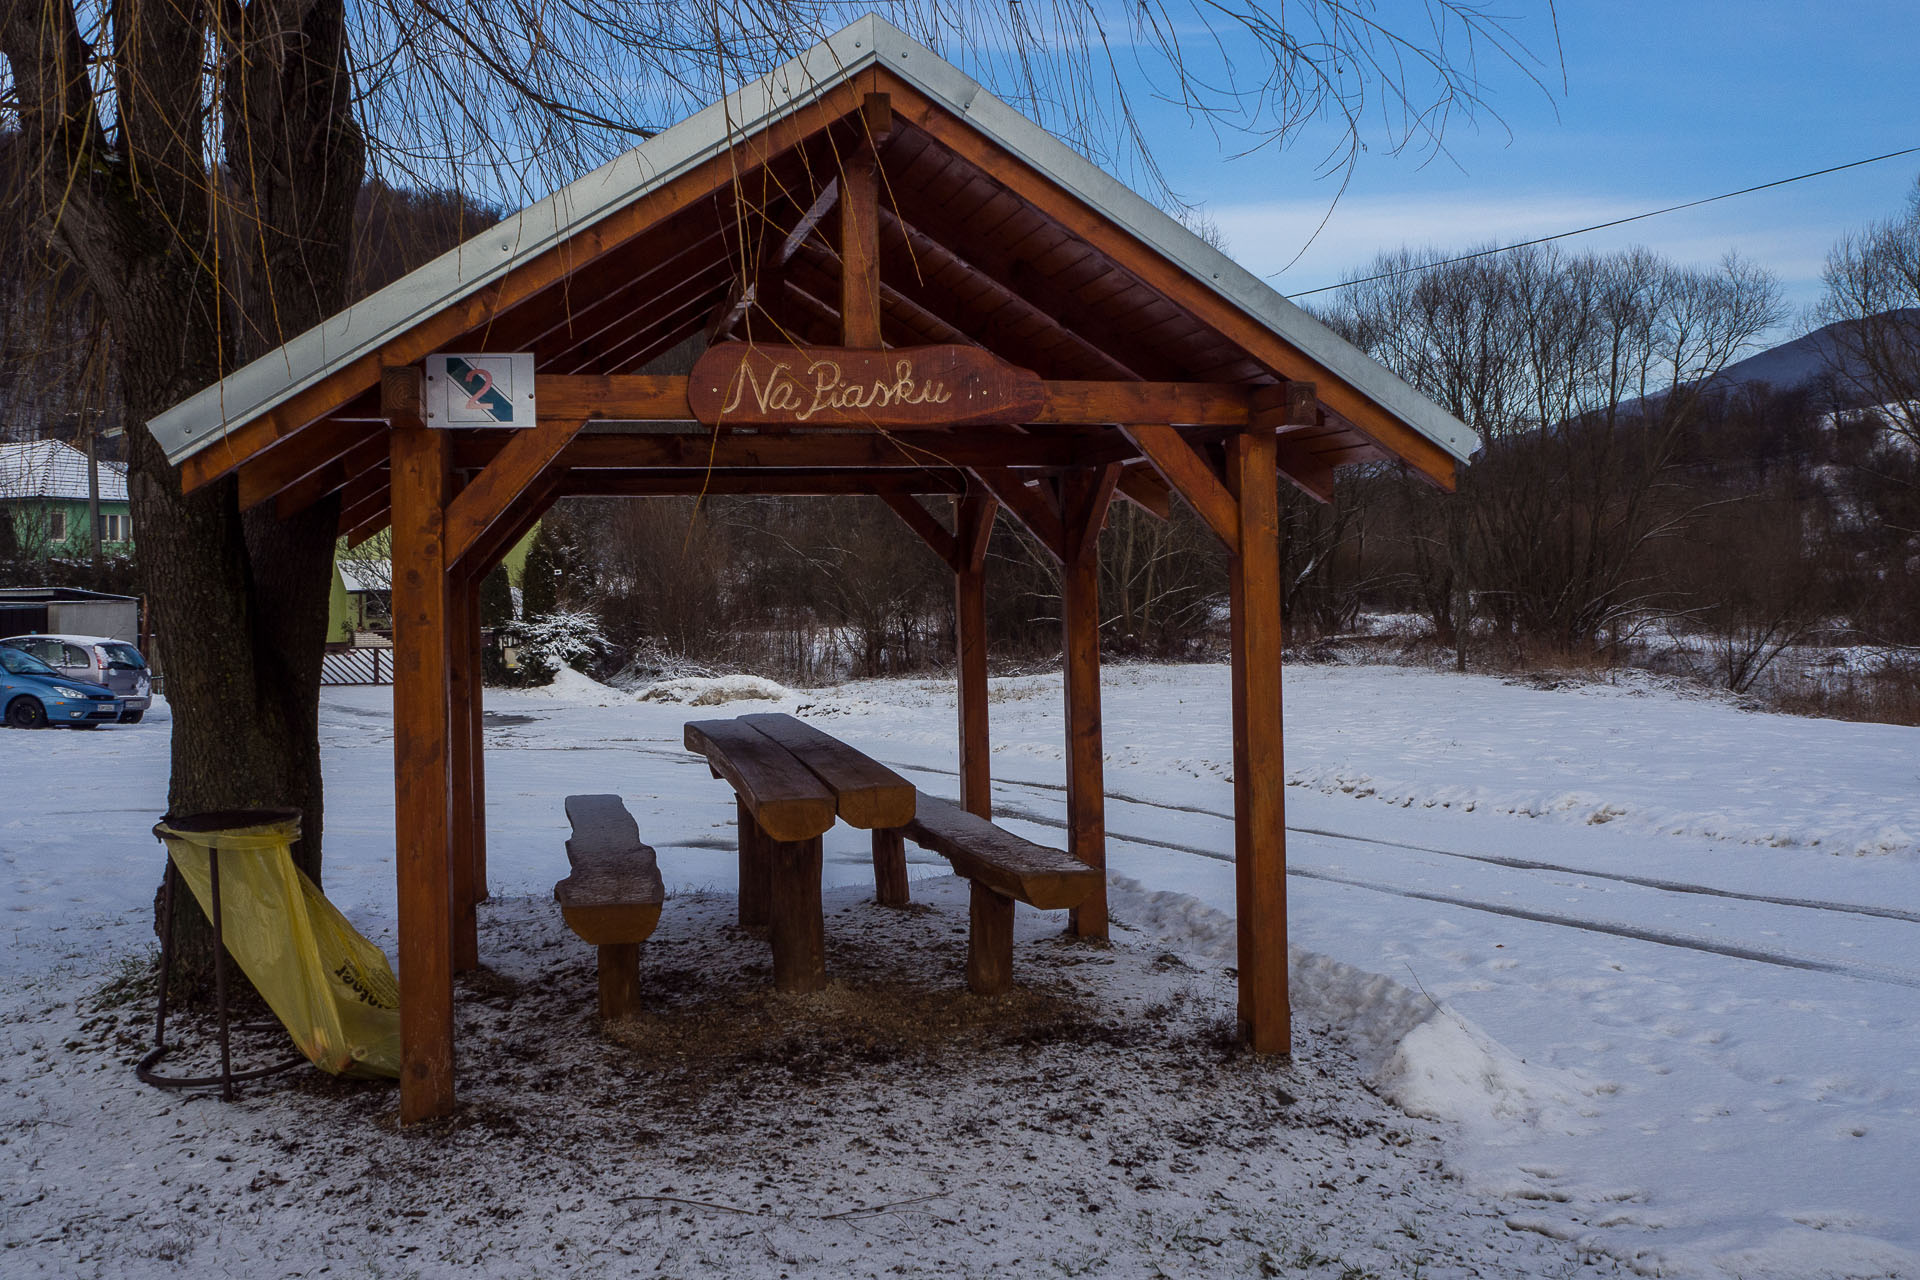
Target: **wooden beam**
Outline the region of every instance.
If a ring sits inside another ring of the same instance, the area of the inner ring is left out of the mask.
[[[1118,483],[1119,494],[1140,509],[1163,521],[1170,518],[1172,490],[1162,476],[1147,461],[1138,461],[1123,466]]]
[[[1239,548],[1230,565],[1230,598],[1233,620],[1234,761],[1239,1010],[1243,1036],[1257,1053],[1291,1053],[1287,942],[1285,790],[1282,709],[1282,595],[1275,435],[1270,428],[1242,432],[1228,445],[1229,468],[1237,491],[1240,526]]]
[[[836,178],[829,181],[787,234],[772,258],[772,266],[784,267],[795,255],[821,222],[834,207],[840,195],[840,181]]]
[[[1016,472],[1000,467],[976,466],[970,470],[1057,562],[1064,562],[1067,556],[1067,532],[1059,510],[1049,494],[1035,488]]]
[[[542,476],[524,493],[505,517],[494,525],[469,553],[464,563],[469,575],[477,579],[492,571],[518,544],[551,507],[559,492],[565,473],[556,471]]]
[[[1064,473],[1060,478],[1061,507],[1066,533],[1064,548],[1069,561],[1097,559],[1098,536],[1104,527],[1122,468],[1116,463],[1093,469],[1077,469]]]
[[[1181,494],[1230,552],[1236,548],[1238,539],[1238,518],[1237,505],[1210,463],[1172,427],[1164,424],[1136,424],[1122,428],[1140,449],[1154,469],[1170,487]]]
[[[449,574],[447,593],[449,734],[448,746],[449,798],[449,853],[452,906],[451,944],[453,972],[472,972],[480,966],[477,927],[477,904],[473,778],[474,705],[473,686],[479,679],[476,651],[472,643],[478,602],[475,584],[456,571]]]
[[[384,367],[410,364],[498,318],[536,294],[584,270],[616,248],[738,182],[740,174],[792,149],[863,106],[865,84],[850,80],[826,89],[819,97],[698,164],[675,179],[513,268],[500,278],[451,303],[377,349],[341,365],[272,408],[243,423],[236,423],[181,464],[181,484],[188,493],[228,474],[258,454],[380,382]],[[512,234],[504,227],[495,229],[495,237]]]
[[[997,502],[983,490],[976,486],[955,500],[956,602],[955,616],[960,788],[960,806],[980,818],[992,818],[987,631],[984,564]]]
[[[1335,485],[1333,468],[1325,460],[1303,448],[1293,447],[1282,436],[1276,450],[1276,459],[1279,473],[1304,494],[1322,504],[1329,504],[1333,501]]]
[[[881,494],[882,501],[950,567],[957,567],[957,543],[954,535],[947,530],[914,497],[902,494]]]
[[[1247,390],[1235,384],[1129,382],[1125,381],[1045,381],[1043,405],[1029,421],[1036,424],[1164,424],[1231,427],[1246,426],[1249,416]],[[687,401],[687,378],[675,375],[628,375],[546,374],[536,376],[536,391],[541,418],[557,417],[615,421],[691,421],[694,415]],[[876,414],[876,425],[889,425]]]
[[[687,377],[679,375],[625,375],[549,374],[535,376],[536,401],[541,418],[630,421],[692,421],[693,414],[687,400]]]
[[[1063,679],[1065,702],[1068,852],[1087,866],[1104,869],[1106,862],[1100,675],[1099,567],[1097,542],[1117,479],[1117,466],[1094,471],[1074,470],[1060,478],[1061,503],[1067,530],[1067,555],[1062,566]],[[1105,939],[1108,935],[1107,897],[1104,875],[1097,890],[1070,912],[1069,931],[1079,937]]]
[[[377,436],[384,439],[385,427],[364,424],[334,424],[323,422],[256,457],[238,472],[238,489],[240,508],[246,510],[261,505],[300,480],[323,470],[331,463]]]
[[[883,269],[904,297],[920,309],[967,332],[971,340],[1005,357],[1047,373],[1091,374],[1131,381],[1140,377],[1135,370],[1062,324],[1042,305],[976,271],[946,243],[917,232],[889,210],[881,210]]]
[[[1070,291],[1049,287],[1048,279],[1030,265],[1024,244],[1005,244],[972,231],[945,211],[912,203],[911,195],[902,221],[918,252],[938,244],[966,269],[1042,312],[1084,346],[1099,352],[1102,358],[1143,379],[1177,380],[1183,372],[1177,364],[1160,356],[1154,344],[1138,332],[1122,331],[1110,316],[1087,304]]]
[[[1136,452],[1116,430],[1082,436],[1063,433],[838,429],[765,432],[733,430],[720,435],[705,427],[692,430],[653,432],[589,431],[579,434],[558,454],[557,465],[577,469],[669,467],[838,467],[923,469],[978,464],[1017,467],[1063,467],[1109,461],[1113,445],[1123,445],[1128,456]],[[476,469],[490,464],[505,446],[507,432],[458,433],[453,445],[455,468]]]
[[[482,578],[474,575],[466,581],[471,600],[468,616],[470,629],[466,640],[473,677],[469,684],[470,700],[467,722],[470,734],[469,761],[469,778],[471,881],[472,896],[475,904],[490,899],[487,870],[487,843],[484,736],[484,657],[486,642],[480,605]]]
[[[586,420],[547,417],[531,428],[514,433],[497,455],[452,502],[447,511],[446,552],[449,565],[456,567],[527,487],[551,466],[582,429]]]
[[[559,491],[566,496],[685,496],[705,494],[752,494],[798,496],[820,496],[959,493],[965,488],[964,479],[956,472],[811,468],[743,468],[739,469],[655,468],[626,471],[609,469],[569,471]]]
[[[355,549],[388,527],[391,521],[391,510],[384,498],[372,512],[342,534],[349,550]]]
[[[1249,396],[1251,426],[1277,429],[1282,435],[1319,426],[1321,419],[1315,384],[1307,381],[1284,380],[1272,386],[1257,388]]]
[[[399,970],[402,1056],[400,1117],[403,1124],[449,1115],[453,1109],[452,877],[449,824],[449,600],[443,534],[449,483],[447,435],[424,427],[421,372],[405,366],[382,373],[383,405],[392,423],[393,494],[394,744]]]
[[[881,348],[880,270],[878,224],[879,169],[876,147],[891,126],[891,105],[886,94],[868,94],[863,102],[863,121],[871,134],[846,162],[839,205],[841,277],[840,306],[843,345],[852,348]]]
[[[1246,425],[1248,414],[1246,389],[1232,384],[1185,383],[1048,381],[1044,385],[1047,403],[1032,419],[1032,423],[1159,424],[1236,427]]]

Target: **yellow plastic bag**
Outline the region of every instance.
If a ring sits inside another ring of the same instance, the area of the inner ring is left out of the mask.
[[[297,818],[208,832],[176,830],[163,823],[156,827],[179,873],[211,920],[210,848],[220,851],[222,927],[224,944],[309,1060],[327,1072],[356,1077],[398,1077],[400,1068],[399,997],[397,983],[384,952],[358,933],[292,861],[290,847],[300,834]]]

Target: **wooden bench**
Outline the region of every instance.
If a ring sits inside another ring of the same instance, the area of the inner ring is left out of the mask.
[[[574,832],[565,845],[572,873],[553,886],[567,926],[598,950],[598,1010],[603,1021],[629,1017],[639,1011],[639,945],[657,928],[665,892],[654,850],[640,841],[635,821],[617,795],[576,795],[565,798],[565,811]]]
[[[1011,987],[1014,905],[1017,900],[1045,910],[1076,908],[1099,888],[1104,873],[1077,860],[1066,852],[1030,842],[944,799],[919,793],[913,818],[900,829],[905,838],[948,859],[956,873],[970,880],[970,926],[967,974],[969,990],[982,995],[1002,994]]]

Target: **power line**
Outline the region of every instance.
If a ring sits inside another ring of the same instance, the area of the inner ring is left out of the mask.
[[[1354,280],[1289,294],[1289,298],[1303,297],[1444,266],[1605,229],[1801,181],[1920,152],[1920,146],[1905,149],[1772,181],[1745,188],[1500,247],[1482,250],[1452,258],[1417,265]]]

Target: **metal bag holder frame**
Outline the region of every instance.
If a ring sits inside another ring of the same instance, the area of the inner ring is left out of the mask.
[[[165,1040],[174,939],[174,900],[183,883],[169,850],[162,890],[161,956],[154,1046],[135,1067],[138,1080],[160,1088],[181,1089],[219,1085],[222,1099],[232,1101],[236,1083],[270,1077],[293,1069],[308,1062],[303,1053],[267,1066],[234,1071],[231,1058],[230,1034],[232,1029],[227,978],[227,955],[224,941],[219,849],[207,848],[211,889],[209,916],[214,938],[215,999],[221,1067],[219,1075],[192,1077],[164,1076],[152,1069],[172,1048]],[[251,809],[167,817],[154,827],[154,836],[164,842],[162,827],[186,834],[279,822],[300,817],[299,811],[287,809]],[[242,1024],[241,1030],[271,1030],[276,1023]]]

